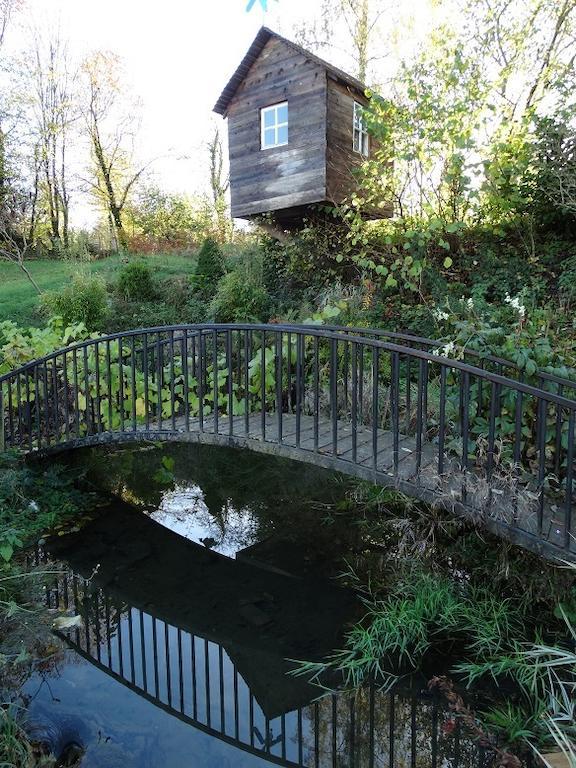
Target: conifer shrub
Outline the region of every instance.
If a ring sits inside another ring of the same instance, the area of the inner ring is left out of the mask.
[[[204,242],[198,255],[198,260],[195,272],[193,278],[193,285],[196,293],[206,299],[212,298],[216,290],[218,283],[225,273],[223,255],[217,243],[211,238],[207,238]]]

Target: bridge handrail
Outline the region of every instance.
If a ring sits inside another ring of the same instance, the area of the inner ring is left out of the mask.
[[[470,374],[486,381],[506,387],[571,410],[576,412],[576,401],[516,379],[492,372],[465,362],[423,350],[376,339],[334,331],[333,328],[320,325],[239,323],[202,323],[200,324],[183,324],[136,329],[102,336],[92,337],[51,352],[44,356],[31,361],[0,376],[0,385],[17,377],[64,354],[115,341],[138,336],[184,331],[193,333],[235,331],[241,330],[250,331],[292,333],[331,340],[345,341],[349,343],[366,346],[400,354],[409,354],[413,357],[435,363]]]
[[[365,333],[413,343],[431,346],[439,349],[445,346],[447,342],[402,332],[398,332],[359,326],[353,327],[330,325],[323,325],[324,328],[338,332],[345,331],[349,333]],[[523,370],[514,362],[505,358],[489,354],[485,354],[471,348],[463,348],[464,354],[478,359],[482,362],[486,361],[502,367],[514,369],[522,376]],[[576,381],[539,369],[535,372],[541,380],[549,381],[565,387],[576,389]]]

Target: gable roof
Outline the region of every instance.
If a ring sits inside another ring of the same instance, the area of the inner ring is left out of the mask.
[[[365,85],[359,80],[300,46],[266,27],[261,27],[247,52],[218,99],[213,109],[218,114],[225,115],[230,104],[238,88],[247,75],[252,65],[258,58],[267,42],[273,38],[281,41],[285,44],[321,66],[330,73],[338,80],[363,93],[366,89]]]

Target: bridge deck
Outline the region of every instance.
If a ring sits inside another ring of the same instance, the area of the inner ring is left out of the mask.
[[[463,471],[458,461],[445,456],[442,474],[438,472],[438,445],[422,439],[420,452],[415,437],[399,433],[396,447],[392,431],[357,425],[355,439],[351,424],[318,417],[317,424],[313,416],[301,415],[298,426],[295,414],[274,414],[250,413],[247,430],[245,415],[233,417],[232,421],[226,416],[208,416],[203,419],[176,417],[138,430],[165,438],[250,448],[265,453],[279,455],[351,474],[387,487],[391,487],[450,511],[457,512],[487,527],[495,533],[540,553],[557,557],[559,545],[565,540],[565,517],[561,504],[516,481],[512,476],[498,476],[496,470],[489,483],[474,471]],[[574,554],[576,560],[576,541],[573,537],[567,555]]]

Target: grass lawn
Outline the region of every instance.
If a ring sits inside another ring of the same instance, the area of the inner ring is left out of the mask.
[[[43,320],[37,312],[38,296],[34,288],[23,272],[15,265],[0,260],[0,321],[12,320],[21,325],[42,325]],[[114,283],[122,262],[121,256],[116,255],[91,262],[81,262],[61,260],[31,260],[27,262],[28,269],[42,290],[57,290],[66,283],[69,278],[78,271],[86,270],[101,274],[107,282]],[[161,279],[170,276],[192,273],[196,260],[194,256],[174,254],[154,254],[142,256],[131,256],[130,258],[144,261],[148,263],[156,276]]]

